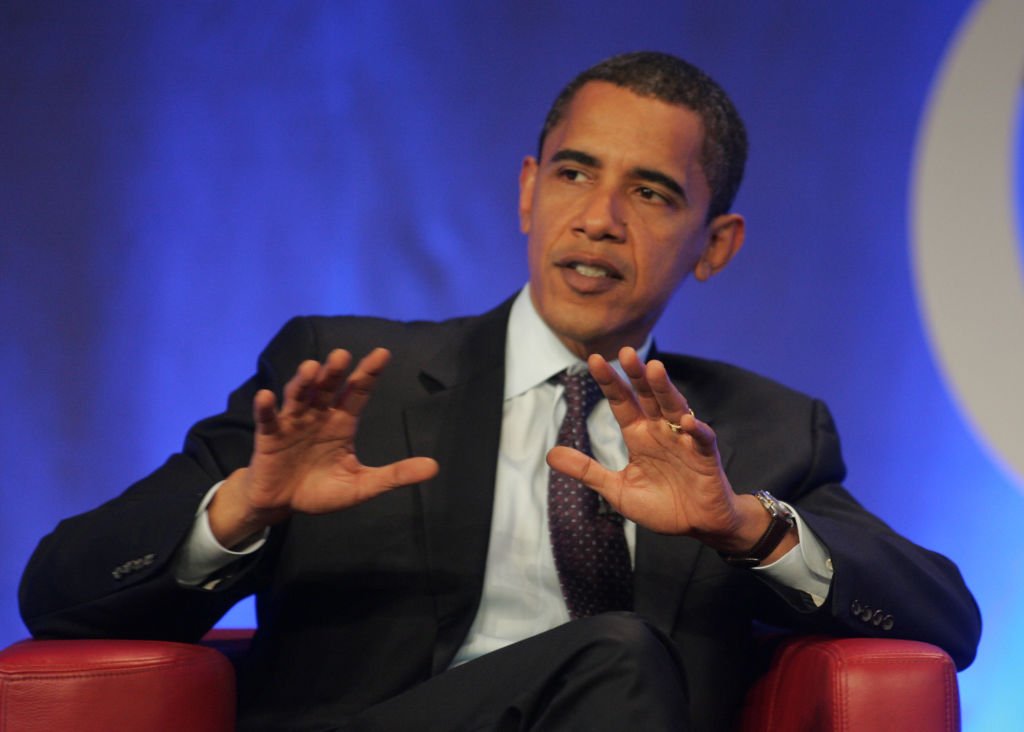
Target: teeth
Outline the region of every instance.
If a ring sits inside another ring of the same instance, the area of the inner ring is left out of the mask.
[[[587,277],[604,277],[609,276],[607,270],[602,267],[578,263],[573,265],[574,270]]]

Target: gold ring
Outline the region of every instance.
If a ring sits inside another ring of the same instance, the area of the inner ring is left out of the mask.
[[[683,429],[682,425],[678,423],[675,423],[665,418],[665,422],[674,434],[679,434]],[[688,412],[690,416],[696,419],[694,412],[692,408],[688,408]]]

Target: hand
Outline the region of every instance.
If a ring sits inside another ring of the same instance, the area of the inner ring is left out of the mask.
[[[691,413],[685,398],[673,385],[662,363],[656,360],[644,365],[633,348],[623,348],[618,357],[632,385],[632,390],[600,355],[591,355],[587,365],[608,400],[622,433],[630,459],[623,471],[613,472],[584,454],[569,447],[554,447],[547,455],[548,464],[600,493],[617,512],[643,526],[659,533],[691,535],[722,551],[739,554],[753,547],[767,528],[769,517],[754,496],[735,494],[723,470],[714,432]],[[772,561],[795,544],[795,531],[768,560]],[[675,432],[670,424],[679,425]]]
[[[248,467],[234,472],[216,494],[208,509],[211,530],[222,545],[231,547],[247,537],[298,512],[320,514],[345,509],[395,487],[428,480],[438,473],[437,461],[427,458],[410,458],[380,467],[367,467],[358,460],[354,446],[359,416],[391,354],[383,348],[366,355],[346,379],[352,357],[347,351],[335,349],[322,364],[312,360],[303,362],[285,387],[283,404],[278,411],[274,394],[267,389],[256,393],[253,402],[255,429],[253,453]]]

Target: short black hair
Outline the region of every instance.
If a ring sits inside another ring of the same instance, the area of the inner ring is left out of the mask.
[[[729,211],[737,193],[744,173],[748,144],[745,126],[730,98],[717,83],[697,67],[675,56],[661,52],[641,51],[611,57],[580,73],[560,92],[549,110],[539,137],[538,161],[547,135],[564,117],[570,103],[580,89],[589,81],[606,81],[640,95],[691,109],[701,118],[704,135],[701,153],[701,164],[711,192],[707,221]]]

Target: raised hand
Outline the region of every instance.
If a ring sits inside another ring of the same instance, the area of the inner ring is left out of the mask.
[[[623,348],[618,358],[633,387],[623,381],[601,355],[592,355],[588,362],[591,373],[601,388],[621,429],[630,459],[623,471],[613,472],[582,453],[567,447],[555,447],[547,454],[548,465],[577,479],[601,494],[620,514],[658,533],[691,535],[722,551],[740,553],[753,546],[768,526],[768,515],[753,496],[735,494],[722,467],[714,432],[691,412],[684,396],[674,387],[661,361],[642,362],[632,348]],[[791,547],[795,540],[785,543],[784,550]]]
[[[263,389],[254,396],[253,407],[255,426],[254,448],[249,466],[232,473],[208,507],[211,530],[222,545],[230,547],[265,527],[280,522],[295,512],[318,514],[346,509],[390,489],[430,479],[438,472],[437,462],[428,458],[410,458],[379,467],[364,466],[359,460],[354,448],[359,417],[391,355],[384,349],[373,350],[348,374],[352,359],[349,352],[336,348],[322,364],[312,360],[303,362],[285,387],[280,410],[273,393]]]

